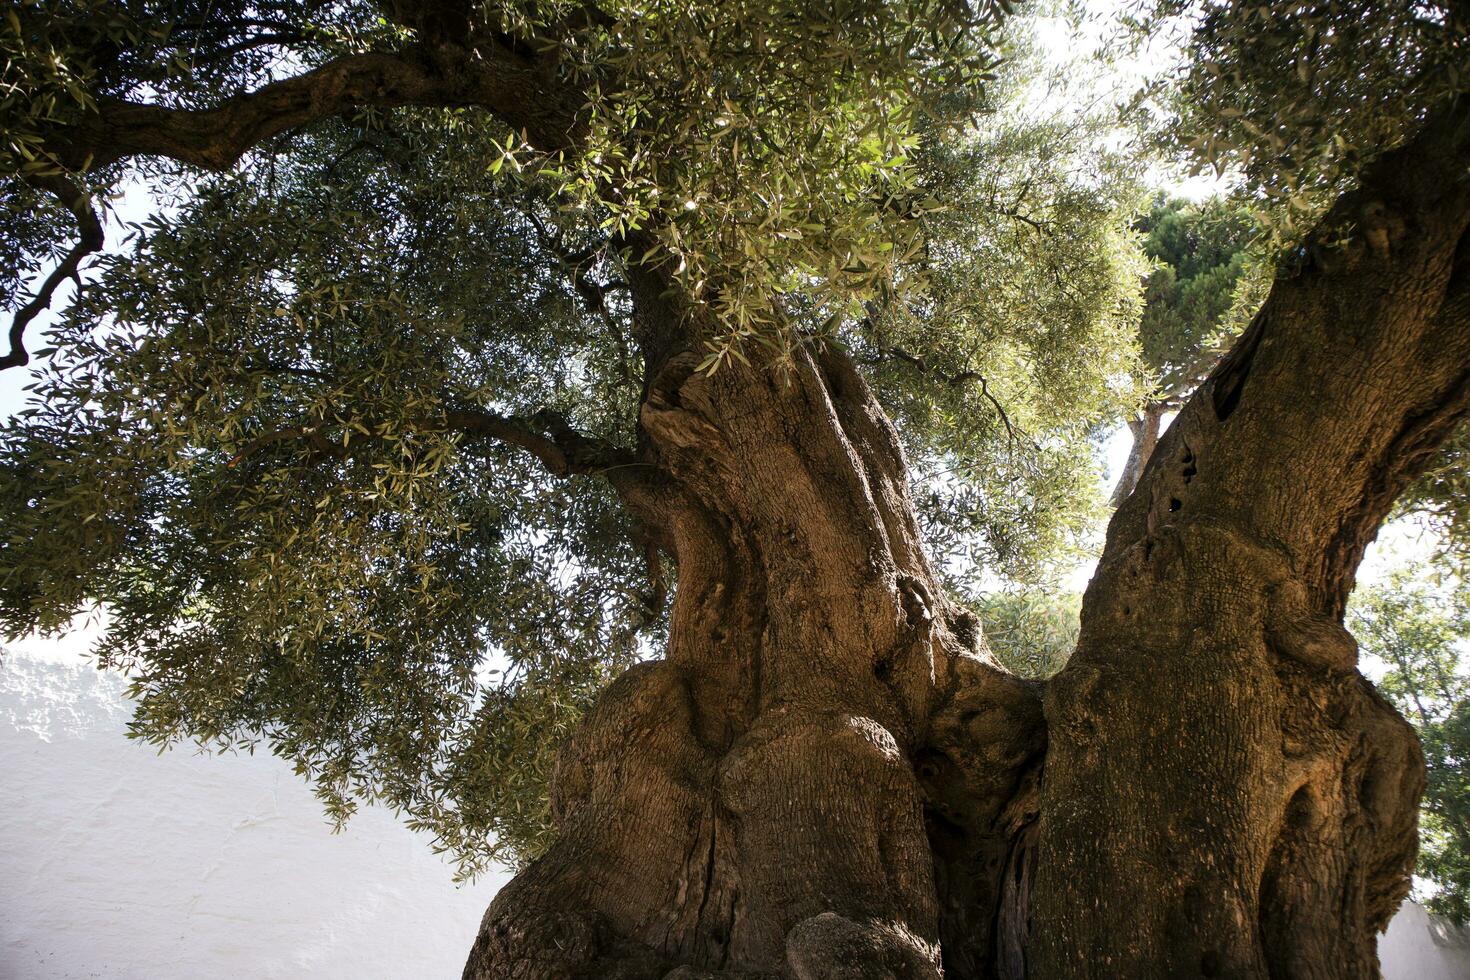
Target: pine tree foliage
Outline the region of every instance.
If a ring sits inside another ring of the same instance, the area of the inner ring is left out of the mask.
[[[1139,331],[1143,357],[1157,390],[1154,400],[1176,405],[1192,391],[1244,329],[1264,298],[1271,267],[1259,243],[1260,228],[1248,209],[1224,198],[1195,203],[1159,194],[1139,224],[1145,255],[1156,263],[1144,286],[1144,305]]]

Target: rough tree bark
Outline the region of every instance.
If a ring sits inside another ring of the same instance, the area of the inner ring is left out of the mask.
[[[610,687],[560,757],[553,790],[560,840],[493,903],[465,971],[470,978],[620,978],[680,976],[919,977],[1021,975],[1040,762],[1045,746],[1039,692],[993,667],[974,619],[946,600],[922,551],[896,434],[852,364],[836,351],[803,350],[788,371],[732,366],[711,379],[692,371],[703,326],[681,309],[670,277],[630,268],[638,339],[647,367],[640,466],[619,466],[606,474],[679,569],[667,658],[635,669]],[[97,116],[52,134],[47,148],[76,169],[94,168],[133,156],[162,156],[221,171],[260,140],[361,105],[483,106],[515,126],[543,151],[571,148],[583,134],[585,94],[558,84],[540,58],[487,39],[471,51],[447,30],[416,22],[416,4],[398,11],[429,40],[398,54],[348,56],[199,111],[99,98]],[[572,433],[479,412],[451,425],[524,447],[557,474],[593,471],[601,450]]]
[[[848,359],[833,350],[800,351],[790,370],[733,367],[710,377],[694,371],[695,354],[675,351],[651,380],[640,419],[658,475],[623,488],[631,504],[678,565],[678,587],[666,659],[641,665],[609,688],[559,759],[552,792],[560,836],[551,851],[508,885],[491,906],[465,972],[466,978],[933,977],[1017,975],[1038,772],[1044,746],[1038,693],[990,666],[975,620],[946,600],[922,551],[897,435]],[[633,276],[641,337],[678,337],[660,277],[646,271]]]
[[[1375,164],[1359,191],[1340,200],[1307,245],[1299,269],[1281,276],[1252,326],[1162,437],[1137,489],[1113,517],[1101,566],[1086,593],[1079,650],[1045,695],[1049,735],[1033,911],[1037,977],[1377,977],[1375,938],[1407,891],[1423,775],[1418,743],[1408,726],[1356,671],[1357,646],[1341,622],[1361,554],[1398,494],[1470,408],[1470,192],[1465,161],[1470,114],[1462,103],[1439,114],[1415,141]]]
[[[1166,435],[1110,529],[1106,555],[1088,592],[1078,656],[1046,694],[1050,749],[1023,687],[996,674],[974,650],[975,625],[945,605],[918,544],[894,432],[851,367],[836,353],[802,354],[789,378],[749,368],[703,378],[685,354],[671,359],[651,386],[642,421],[664,475],[646,520],[663,522],[681,577],[669,656],[617,684],[573,743],[557,775],[561,841],[490,907],[466,977],[549,977],[960,977],[1376,977],[1375,937],[1407,891],[1423,765],[1412,731],[1356,671],[1356,646],[1340,622],[1357,563],[1393,499],[1470,407],[1470,195],[1461,163],[1470,112],[1459,106],[1372,170],[1362,190],[1339,201],[1296,272],[1281,277],[1261,315]],[[1037,811],[1035,788],[1043,751],[1047,762]]]

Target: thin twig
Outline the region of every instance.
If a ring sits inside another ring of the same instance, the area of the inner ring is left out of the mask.
[[[27,365],[31,358],[24,345],[24,334],[31,321],[43,310],[49,307],[53,294],[64,280],[73,279],[80,288],[79,267],[84,258],[102,247],[104,240],[102,225],[86,193],[67,177],[56,176],[30,178],[31,185],[51,192],[76,217],[79,233],[78,241],[47,277],[30,301],[18,310],[9,329],[10,352],[0,358],[0,370]]]
[[[924,358],[894,346],[880,349],[880,355],[887,354],[908,364],[926,376],[936,378],[952,386],[958,387],[966,384],[978,382],[982,396],[991,404],[998,414],[1008,434],[1008,441],[1013,442],[1021,435],[1009,418],[1008,414],[998,400],[989,390],[986,376],[970,369],[956,374],[946,374],[931,367]]]

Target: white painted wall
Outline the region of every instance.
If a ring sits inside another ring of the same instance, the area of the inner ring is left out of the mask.
[[[377,980],[457,978],[482,912],[504,875],[456,889],[447,866],[387,811],[366,810],[334,836],[308,788],[280,760],[267,756],[204,757],[184,750],[159,755],[122,737],[128,713],[119,678],[89,669],[78,659],[11,651],[0,668],[0,980],[210,980],[236,977]],[[1470,938],[1433,921],[1419,906],[1407,905],[1379,943],[1386,980],[1470,980]]]
[[[1456,928],[1445,921],[1432,916],[1421,906],[1406,902],[1379,941],[1379,953],[1385,980],[1470,980],[1470,929]]]
[[[333,835],[311,790],[280,760],[268,755],[205,757],[184,749],[163,754],[123,738],[127,712],[120,679],[73,662],[51,662],[24,654],[8,654],[0,668],[0,973],[5,980],[100,978],[104,980],[210,980],[214,978],[458,978],[483,911],[504,876],[456,889],[448,866],[431,852],[427,838],[414,835],[383,809],[360,812],[341,835]]]

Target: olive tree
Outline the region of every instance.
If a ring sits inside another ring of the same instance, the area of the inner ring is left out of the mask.
[[[1001,112],[1011,4],[902,0],[844,3],[223,3],[74,1],[9,7],[2,95],[10,289],[48,268],[13,320],[8,365],[41,353],[27,327],[101,239],[106,194],[139,178],[160,198],[160,216],[133,228],[48,336],[32,405],[0,441],[5,523],[0,606],[7,632],[59,628],[93,602],[113,617],[99,657],[132,673],[142,737],[270,745],[313,779],[333,809],[384,799],[460,854],[480,854],[490,833],[526,860],[486,913],[466,977],[1371,976],[1374,938],[1407,889],[1423,763],[1411,728],[1358,674],[1342,611],[1365,542],[1470,405],[1470,320],[1462,239],[1470,219],[1470,111],[1459,94],[1465,18],[1453,5],[1207,4],[1199,10],[1179,132],[1220,124],[1207,152],[1247,154],[1249,178],[1274,192],[1285,177],[1332,199],[1240,341],[1182,409],[1113,519],[1070,664],[1044,686],[1001,670],[937,555],[979,556],[1018,571],[1054,552],[1098,504],[1084,472],[1090,432],[1131,402],[1141,262],[1128,230],[1134,183],[1087,123],[1043,123]],[[1362,81],[1412,76],[1403,93]]]

